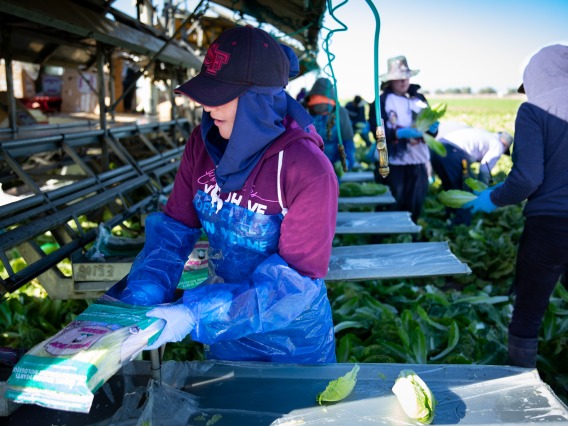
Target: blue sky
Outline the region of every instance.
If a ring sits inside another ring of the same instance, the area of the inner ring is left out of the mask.
[[[532,55],[544,46],[557,43],[568,44],[568,0],[404,0],[386,1],[372,0],[381,21],[378,56],[379,74],[385,73],[387,58],[405,54],[411,69],[419,69],[420,73],[410,80],[430,91],[449,88],[470,87],[475,91],[485,87],[491,87],[503,92],[520,84],[524,67]],[[336,57],[332,63],[340,99],[348,99],[359,93],[370,102],[374,97],[374,37],[376,24],[372,10],[365,0],[348,0],[345,5],[335,9],[334,15],[347,26],[348,30],[332,33],[330,51]],[[292,82],[288,90],[294,95],[304,86],[309,88],[318,75],[312,72],[305,77]],[[324,24],[327,28],[338,29],[342,27],[326,15]],[[319,63],[322,67],[327,60],[320,43]],[[118,0],[113,6],[132,4],[132,0]],[[190,10],[196,2],[192,0],[185,2]],[[339,5],[341,1],[332,1],[333,7]],[[321,41],[327,34],[323,31]]]
[[[419,69],[420,73],[410,80],[431,91],[456,87],[471,87],[474,91],[484,87],[492,87],[501,92],[517,86],[522,82],[522,72],[530,57],[544,46],[557,43],[568,44],[568,0],[431,0],[427,1],[417,0],[373,1],[381,20],[379,40],[379,74],[385,73],[387,58],[405,54],[411,69]],[[333,43],[330,49],[336,56],[333,66],[336,75],[339,98],[346,98],[360,92],[368,101],[374,99],[373,66],[375,20],[370,8],[364,0],[349,0],[345,6],[336,9],[334,13],[349,28],[344,32],[335,32],[332,36]],[[328,28],[340,27],[327,17],[324,23]]]

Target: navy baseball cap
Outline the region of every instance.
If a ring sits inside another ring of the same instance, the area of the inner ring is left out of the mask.
[[[194,77],[175,89],[176,93],[184,94],[199,103],[206,106],[219,106],[227,103],[244,93],[252,86],[285,87],[288,83],[288,79],[290,71],[290,62],[287,55],[277,42],[266,31],[250,26],[232,28],[224,32],[210,45],[199,73]]]

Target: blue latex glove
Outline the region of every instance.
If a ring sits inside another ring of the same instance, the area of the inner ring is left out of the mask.
[[[423,136],[422,132],[419,131],[415,128],[408,127],[404,127],[396,130],[396,135],[398,139],[411,138],[419,138]]]
[[[156,349],[169,342],[179,342],[192,331],[195,325],[195,320],[190,310],[182,303],[176,303],[174,304],[166,305],[157,307],[147,312],[146,316],[160,318],[166,321],[164,328],[156,341],[152,344],[145,348],[145,350],[151,350]]]
[[[491,213],[497,209],[497,207],[491,200],[490,196],[491,192],[496,188],[494,187],[485,190],[479,193],[477,198],[463,205],[463,208],[470,208],[473,214],[479,211],[487,213]]]
[[[429,133],[434,135],[437,134],[439,128],[440,122],[438,121],[436,121],[429,127],[428,132]]]

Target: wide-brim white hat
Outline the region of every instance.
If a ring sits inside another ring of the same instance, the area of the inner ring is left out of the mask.
[[[414,76],[418,74],[420,70],[411,70],[408,65],[406,57],[402,56],[398,56],[393,58],[388,59],[387,64],[387,73],[380,75],[380,79],[384,82],[394,80],[400,80],[409,78]]]

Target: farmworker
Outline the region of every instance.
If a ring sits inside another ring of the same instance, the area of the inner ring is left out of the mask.
[[[340,105],[336,105],[335,97],[335,90],[330,80],[326,78],[322,77],[317,79],[305,98],[304,103],[313,119],[315,127],[323,139],[325,145],[324,150],[326,155],[332,164],[340,161],[339,141],[338,130],[336,120],[336,107],[339,117],[339,127],[346,158],[347,169],[350,170],[359,167],[355,157],[354,135],[348,111]]]
[[[438,139],[446,150],[447,155],[443,156],[430,149],[431,162],[433,170],[440,179],[444,190],[456,189],[461,190],[468,190],[463,181],[468,177],[472,177],[471,164],[479,161],[479,173],[476,178],[486,184],[490,184],[491,171],[495,166],[502,155],[507,152],[513,141],[511,135],[504,131],[495,133],[481,128],[465,127],[448,133]],[[471,221],[471,209],[448,209],[448,214],[452,216],[452,223],[470,225]]]
[[[128,303],[150,306],[172,301],[185,263],[203,229],[209,240],[209,278],[204,283],[183,293],[183,298],[171,304],[156,307],[147,314],[167,321],[158,341],[146,349],[156,349],[166,342],[180,341],[189,334],[193,340],[204,344],[206,358],[213,359],[297,363],[323,363],[336,361],[331,309],[323,277],[327,274],[337,214],[338,182],[333,168],[323,151],[323,141],[316,131],[306,110],[284,90],[289,78],[298,74],[298,60],[291,49],[279,44],[265,31],[249,26],[228,29],[210,45],[199,74],[175,89],[203,106],[202,123],[194,129],[187,143],[171,194],[163,212],[152,213],[146,220],[146,244],[133,264],[120,299]]]
[[[364,142],[367,147],[370,147],[372,143],[371,142],[369,136],[370,127],[366,117],[366,110],[365,106],[366,102],[362,98],[360,95],[356,95],[353,100],[346,103],[345,108],[348,112],[350,117],[354,134],[358,134]]]
[[[419,92],[420,86],[416,84],[410,84],[410,78],[418,74],[419,70],[410,70],[405,56],[398,56],[387,60],[387,73],[381,76],[380,112],[384,127],[389,159],[389,175],[383,179],[378,172],[378,162],[375,168],[375,181],[379,183],[386,183],[389,187],[396,202],[394,210],[410,211],[413,222],[417,221],[427,194],[429,184],[427,166],[430,160],[430,155],[428,147],[423,138],[423,134],[413,126],[416,117],[421,110],[428,106],[425,96]],[[434,123],[427,132],[433,136],[436,135],[439,123]],[[371,127],[376,131],[376,122]]]
[[[523,210],[525,221],[523,232],[519,243],[513,291],[515,295],[513,314],[509,327],[508,348],[510,363],[523,367],[535,367],[538,350],[538,333],[551,295],[560,277],[566,274],[568,267],[568,175],[565,163],[568,153],[568,46],[558,44],[545,47],[532,56],[523,73],[523,82],[518,91],[526,93],[527,101],[521,104],[518,110],[515,123],[515,147],[512,154],[513,166],[505,181],[480,193],[477,199],[465,205],[474,212],[492,212],[498,207],[514,204],[527,200]]]

